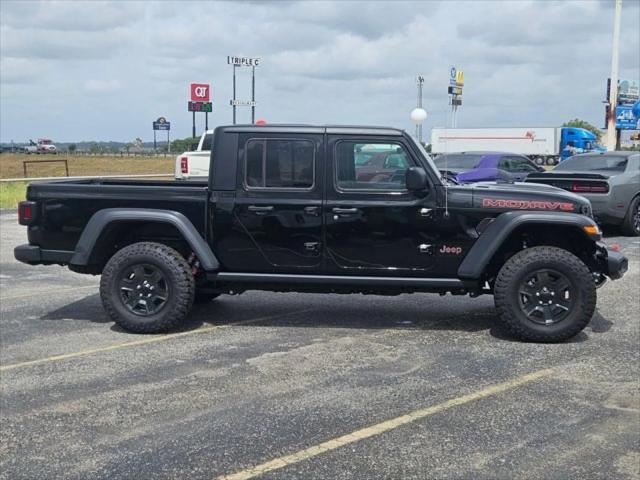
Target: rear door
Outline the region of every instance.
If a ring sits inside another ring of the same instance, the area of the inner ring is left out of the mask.
[[[322,134],[287,134],[265,133],[261,134],[241,134],[238,139],[239,161],[237,188],[230,218],[231,224],[222,253],[225,267],[233,271],[259,272],[300,273],[314,271],[321,266],[322,248],[323,140]]]
[[[355,275],[406,276],[423,276],[435,267],[435,192],[432,186],[426,197],[419,197],[405,189],[405,172],[408,167],[420,166],[402,137],[350,137],[328,135],[327,148],[327,170],[325,174],[326,189],[325,220],[325,268],[327,273]],[[368,152],[374,152],[375,166],[363,159]]]

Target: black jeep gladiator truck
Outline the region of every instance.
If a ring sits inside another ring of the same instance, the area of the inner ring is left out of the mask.
[[[15,258],[29,264],[62,264],[79,273],[101,274],[100,295],[105,309],[117,324],[130,331],[151,333],[169,330],[183,322],[196,298],[211,299],[221,294],[238,294],[251,289],[287,292],[394,294],[417,292],[463,295],[493,294],[498,316],[521,340],[558,342],[578,334],[589,322],[596,306],[596,288],[607,279],[621,279],[627,268],[627,258],[605,247],[586,198],[545,185],[488,183],[456,185],[442,178],[425,149],[402,130],[374,127],[251,125],[219,127],[215,130],[208,183],[108,180],[67,180],[30,183],[26,200],[19,205],[19,223],[28,226],[28,244],[15,247]]]

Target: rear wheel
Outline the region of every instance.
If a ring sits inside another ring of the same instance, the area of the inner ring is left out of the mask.
[[[115,322],[124,329],[138,333],[155,333],[164,332],[178,326],[185,319],[194,301],[195,283],[189,264],[179,253],[166,245],[148,242],[131,244],[117,252],[108,262],[103,270],[100,286],[101,300],[106,311]]]
[[[496,308],[501,319],[515,336],[523,340],[542,342],[558,342],[566,340],[576,335],[589,323],[594,312],[596,303],[596,288],[592,275],[584,263],[570,252],[556,247],[532,247],[522,251],[510,258],[499,271],[494,288],[494,297]]]
[[[622,224],[622,229],[624,234],[630,236],[640,236],[640,195],[639,197],[634,198],[630,205]]]

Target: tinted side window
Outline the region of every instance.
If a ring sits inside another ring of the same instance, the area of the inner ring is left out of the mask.
[[[538,170],[526,159],[520,157],[510,156],[503,156],[500,162],[499,168],[507,171],[514,172],[534,172]]]
[[[202,151],[210,151],[211,149],[212,144],[213,134],[205,134],[203,141],[202,147]]]
[[[315,154],[314,145],[311,141],[303,140],[275,140],[256,139],[248,141],[246,146],[245,173],[245,182],[248,188],[263,188],[288,189],[293,188],[308,189],[314,185],[314,160]]]
[[[407,168],[413,166],[413,162],[403,147],[397,144],[369,143],[342,141],[337,144],[335,153],[336,169],[335,173],[337,188],[347,190],[382,190],[397,191],[405,189],[405,173]]]

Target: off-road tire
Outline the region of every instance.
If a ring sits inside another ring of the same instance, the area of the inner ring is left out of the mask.
[[[640,231],[634,223],[638,221],[636,216],[639,215],[640,201],[640,196],[636,196],[631,203],[621,226],[622,228],[622,232],[627,236],[640,236]]]
[[[100,294],[103,306],[110,317],[121,327],[126,330],[137,333],[158,333],[165,332],[174,328],[181,324],[189,312],[194,301],[195,289],[195,282],[189,264],[177,251],[165,245],[151,242],[140,242],[125,247],[112,256],[103,269],[100,285]],[[119,287],[121,276],[125,274],[125,270],[136,264],[144,264],[151,265],[161,271],[168,288],[169,293],[166,302],[157,313],[146,316],[137,315],[127,309],[121,297]]]
[[[584,263],[572,253],[556,247],[541,246],[526,249],[512,256],[502,267],[497,276],[494,288],[494,301],[499,317],[516,338],[527,341],[553,343],[567,340],[582,331],[591,320],[596,307],[596,287],[591,273]],[[564,275],[569,282],[573,298],[572,307],[565,317],[557,323],[549,325],[538,324],[530,320],[520,307],[519,291],[527,276],[540,269],[552,269]]]

